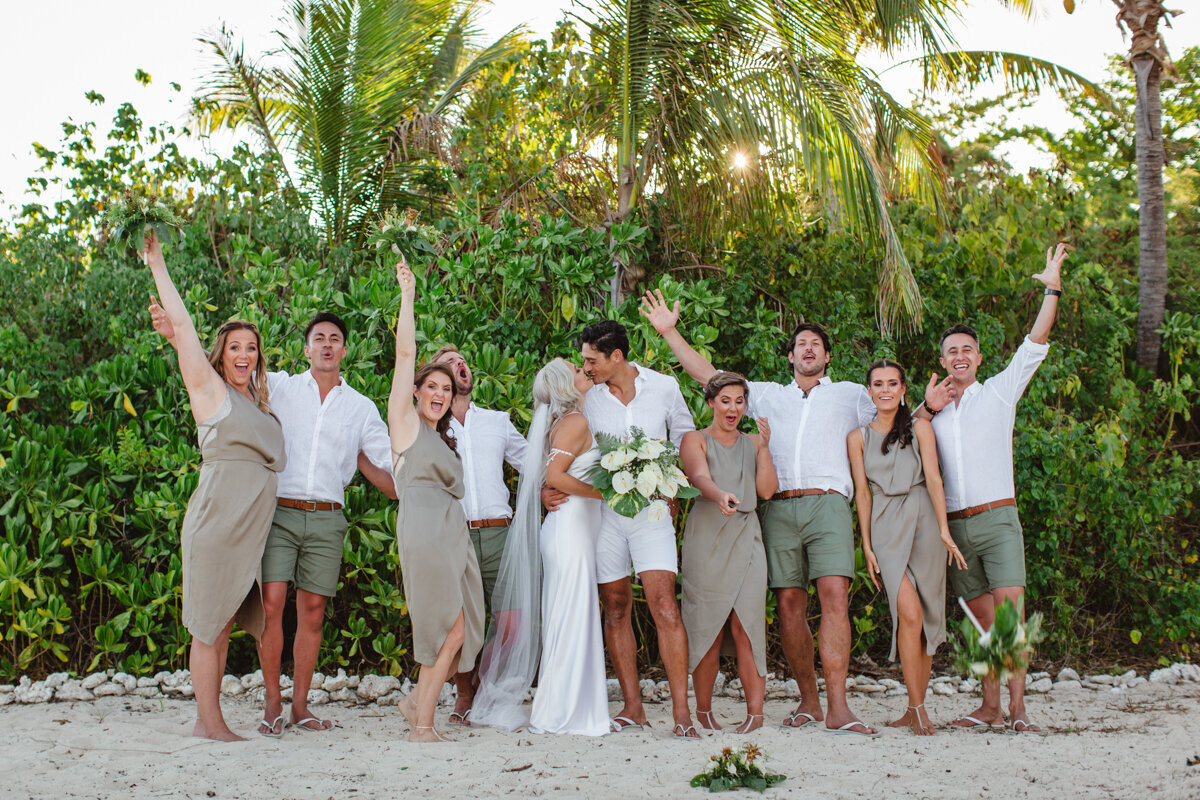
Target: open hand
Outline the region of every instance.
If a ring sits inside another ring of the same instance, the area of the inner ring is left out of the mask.
[[[952,382],[952,378],[948,375],[943,381],[938,381],[936,371],[931,376],[924,397],[924,403],[929,413],[937,413],[947,405],[954,401],[956,392]]]
[[[882,586],[878,576],[882,574],[877,559],[872,550],[868,549],[864,551],[864,558],[869,576],[876,589],[879,590]]]
[[[968,566],[959,548],[951,536],[948,530],[944,530],[941,534],[941,541],[948,551],[948,565],[955,565],[962,570],[966,570]]]
[[[1048,288],[1062,290],[1061,265],[1072,248],[1066,242],[1059,242],[1056,247],[1047,249],[1045,270],[1031,277],[1039,281]]]
[[[644,293],[639,311],[652,325],[660,335],[664,335],[676,326],[679,318],[680,302],[676,300],[673,307],[669,307],[660,289],[648,290]]]
[[[169,341],[173,341],[175,335],[175,331],[173,325],[165,311],[159,304],[155,296],[151,294],[151,301],[148,309],[150,313],[154,330]]]

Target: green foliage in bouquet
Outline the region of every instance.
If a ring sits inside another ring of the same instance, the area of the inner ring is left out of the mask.
[[[408,208],[402,216],[393,211],[385,212],[378,221],[370,225],[367,242],[380,254],[386,250],[403,257],[412,265],[422,263],[430,257],[435,257],[441,253],[441,232],[434,226],[417,224],[418,211]]]
[[[1034,647],[1042,638],[1042,617],[1040,613],[1033,614],[1022,624],[1020,610],[1007,598],[996,610],[994,622],[990,630],[983,632],[964,602],[960,601],[967,614],[959,627],[963,638],[955,643],[955,664],[957,669],[978,677],[990,675],[1001,681],[1028,667]]]
[[[160,241],[166,241],[172,228],[179,230],[185,223],[184,219],[164,203],[162,193],[135,186],[123,191],[120,197],[107,205],[103,220],[103,227],[110,241],[125,243],[136,251],[140,251],[146,233],[153,229]]]
[[[784,775],[768,773],[761,764],[767,757],[756,744],[748,743],[736,750],[729,747],[723,748],[720,754],[711,757],[705,771],[695,776],[689,784],[693,787],[707,787],[710,792],[716,792],[744,787],[760,792],[771,786],[778,784],[787,779]]]
[[[674,443],[648,437],[640,428],[632,427],[628,437],[622,438],[600,433],[596,437],[601,456],[589,474],[594,487],[600,491],[606,502],[616,513],[631,518],[649,506],[652,520],[659,521],[669,517],[668,499],[678,498],[683,499],[699,496],[700,492],[691,486],[679,465],[678,451]]]

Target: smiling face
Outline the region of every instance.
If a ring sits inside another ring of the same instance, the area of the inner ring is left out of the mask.
[[[414,395],[416,399],[418,412],[422,419],[428,424],[436,427],[437,422],[449,412],[454,395],[454,384],[451,378],[441,369],[429,371],[414,387]]]
[[[940,362],[955,383],[963,386],[968,385],[976,380],[976,374],[982,360],[981,354],[978,343],[975,338],[965,333],[955,333],[946,337],[942,343],[942,352]]]
[[[869,376],[867,389],[870,397],[880,412],[893,411],[899,407],[905,395],[907,387],[899,370],[894,367],[884,366],[873,370]]]
[[[331,322],[319,322],[310,331],[304,349],[304,353],[309,359],[314,372],[336,372],[340,370],[340,364],[346,354],[346,345],[340,329]]]
[[[735,430],[746,412],[746,394],[743,386],[734,384],[722,388],[715,397],[707,401],[714,414],[714,423],[718,429],[727,432]]]
[[[244,329],[235,329],[227,332],[222,353],[222,366],[224,380],[240,391],[247,392],[259,359],[259,341],[256,331]]]
[[[583,362],[583,370],[594,384],[606,383],[614,374],[624,358],[620,350],[614,350],[610,355],[606,355],[585,341],[581,346],[581,354]]]
[[[473,373],[461,353],[451,351],[444,353],[438,357],[435,363],[444,364],[449,367],[455,377],[455,381],[458,394],[463,395],[469,395],[473,388]]]
[[[796,335],[793,348],[788,357],[793,366],[794,373],[797,378],[803,377],[810,378],[823,376],[830,360],[830,354],[826,349],[821,336],[816,331],[802,331]]]

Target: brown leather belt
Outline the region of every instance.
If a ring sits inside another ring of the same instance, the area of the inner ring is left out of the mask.
[[[277,498],[277,505],[282,507],[310,512],[315,511],[322,511],[339,510],[343,507],[341,503],[331,502],[321,502],[291,499],[287,498]]]
[[[999,508],[1016,505],[1015,499],[1008,498],[963,509],[947,513],[947,520],[955,520],[969,518],[988,511]]]
[[[834,494],[841,496],[841,493],[834,490],[818,489],[797,489],[778,492],[771,496],[771,500],[778,500],[789,499],[798,497]]]
[[[511,523],[511,518],[492,518],[468,521],[468,527],[471,529],[477,529],[507,526]]]

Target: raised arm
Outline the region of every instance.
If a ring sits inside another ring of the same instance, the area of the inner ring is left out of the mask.
[[[547,486],[567,494],[597,499],[602,499],[601,493],[590,485],[569,474],[567,470],[578,455],[583,452],[590,446],[591,434],[585,417],[577,412],[564,417],[557,423],[550,436],[549,442],[552,454],[547,466],[545,480]]]
[[[847,434],[847,449],[854,484],[856,509],[862,541],[862,548],[869,576],[878,591],[881,586],[878,576],[881,571],[871,545],[871,525],[872,495],[866,475],[863,451],[864,439],[860,429],[856,429]]]
[[[664,339],[683,368],[691,377],[702,385],[706,385],[717,371],[713,365],[690,345],[677,330],[680,304],[677,300],[672,308],[668,306],[660,290],[656,289],[643,295],[640,313],[649,320],[654,328]]]
[[[1068,244],[1059,241],[1057,247],[1047,249],[1046,268],[1032,277],[1046,286],[1046,292],[1039,312],[1028,337],[1037,344],[1047,344],[1056,316],[1059,296],[1062,290],[1061,271],[1062,264],[1068,254]]]
[[[145,236],[142,258],[150,269],[161,301],[152,298],[150,310],[155,329],[168,340],[177,352],[182,377],[190,400],[193,417],[197,423],[210,418],[218,411],[225,399],[228,387],[208,361],[208,355],[200,343],[196,330],[184,303],[169,274],[156,233],[152,231]]]
[[[397,280],[401,290],[402,303],[397,323],[395,361],[392,385],[388,402],[388,426],[392,449],[396,453],[402,453],[415,441],[418,431],[417,425],[422,424],[414,405],[413,393],[416,362],[416,345],[414,304],[415,298],[415,278],[405,260],[401,259],[397,266]]]
[[[767,417],[762,417],[757,419],[759,435],[750,437],[757,449],[756,456],[756,491],[760,499],[770,499],[778,490],[778,478],[769,449],[770,429]]]
[[[933,505],[938,524],[941,541],[948,551],[948,564],[957,564],[959,569],[966,569],[967,565],[963,556],[954,542],[949,532],[944,491],[938,460],[935,434],[931,426],[926,420],[914,420],[913,429],[922,462],[922,466],[927,490]]]

